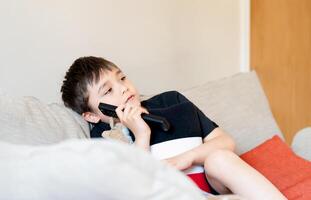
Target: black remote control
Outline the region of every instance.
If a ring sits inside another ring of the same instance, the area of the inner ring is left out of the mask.
[[[164,131],[168,131],[170,127],[170,125],[168,121],[163,117],[158,116],[150,114],[142,113],[142,117],[146,122],[150,122],[154,123],[159,124]],[[115,111],[117,107],[115,106],[103,103],[100,103],[98,107],[103,114],[109,116],[116,118],[118,118],[118,117]]]

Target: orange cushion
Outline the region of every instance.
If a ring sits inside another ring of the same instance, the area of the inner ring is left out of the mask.
[[[243,160],[253,167],[265,176],[269,180],[289,199],[302,200],[306,199],[311,200],[311,162],[304,159],[296,155],[278,136],[274,136],[274,137],[266,141],[260,145],[249,151],[245,153],[240,156]]]

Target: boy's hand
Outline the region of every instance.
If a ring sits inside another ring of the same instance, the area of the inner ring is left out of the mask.
[[[168,164],[177,169],[183,171],[181,170],[186,170],[190,168],[193,164],[194,159],[190,152],[186,152],[184,153],[170,158],[163,160]]]
[[[146,140],[150,140],[151,129],[150,128],[146,122],[142,119],[141,114],[144,113],[149,114],[148,111],[140,106],[135,105],[128,103],[126,104],[121,104],[121,105],[117,107],[116,112],[121,123],[130,129],[133,133],[135,137],[135,141]]]

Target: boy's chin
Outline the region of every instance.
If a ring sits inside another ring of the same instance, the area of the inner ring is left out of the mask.
[[[140,100],[139,100],[135,98],[135,99],[130,100],[126,103],[128,103],[135,106],[141,106],[141,104]]]

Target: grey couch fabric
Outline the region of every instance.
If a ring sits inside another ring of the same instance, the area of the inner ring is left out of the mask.
[[[33,97],[22,97],[14,98],[0,91],[0,141],[4,141],[17,144],[29,144],[33,145],[44,144],[50,144],[59,142],[71,138],[85,138],[89,137],[89,131],[88,124],[76,113],[62,105],[56,104],[46,104],[39,100]]]
[[[236,152],[239,154],[243,153],[251,149],[275,135],[279,135],[282,139],[283,136],[270,110],[268,102],[255,72],[250,72],[248,73],[241,73],[233,76],[210,82],[194,87],[183,92],[183,94],[193,101],[207,116],[213,120],[222,128],[235,139],[237,146]]]
[[[295,153],[304,158],[310,161],[311,161],[311,127],[308,127],[301,130],[297,133],[295,135],[293,139],[292,145],[292,149],[293,149]]]

